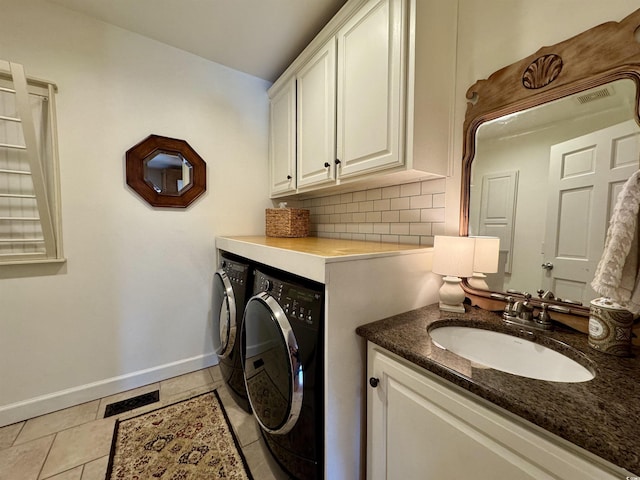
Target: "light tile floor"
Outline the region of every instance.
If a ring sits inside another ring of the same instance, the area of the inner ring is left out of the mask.
[[[236,405],[220,376],[219,367],[216,366],[69,408],[0,428],[0,480],[104,480],[106,472],[116,418],[123,419],[212,390],[217,389],[252,474],[256,480],[284,480],[288,478],[271,457],[265,446],[254,418]],[[104,412],[107,405],[124,399],[133,397],[154,390],[160,390],[160,401],[147,406],[104,419]]]

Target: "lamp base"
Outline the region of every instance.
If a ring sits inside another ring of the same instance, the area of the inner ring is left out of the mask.
[[[457,313],[465,313],[465,309],[463,304],[462,303],[455,305],[451,305],[441,302],[439,302],[439,309],[443,311],[445,311]]]
[[[474,272],[472,276],[467,279],[468,284],[473,288],[479,290],[488,291],[489,288],[486,282],[486,274],[478,272]]]
[[[443,276],[443,284],[439,291],[440,300],[439,305],[440,310],[458,313],[463,313],[466,312],[462,303],[465,299],[465,295],[460,285],[461,280],[459,277],[449,276]]]

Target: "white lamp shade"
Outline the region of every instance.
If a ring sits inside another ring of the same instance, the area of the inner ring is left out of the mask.
[[[470,277],[473,272],[473,266],[475,239],[470,237],[461,237],[435,236],[434,241],[434,249],[432,271],[436,274],[463,278]]]
[[[495,273],[498,271],[499,253],[500,239],[496,237],[471,237],[475,239],[475,244],[473,268],[473,272],[490,273]]]

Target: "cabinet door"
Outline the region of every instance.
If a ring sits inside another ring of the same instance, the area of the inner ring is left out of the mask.
[[[367,476],[368,480],[391,479],[457,480],[464,477],[479,480],[512,479],[587,479],[598,480],[622,478],[598,466],[594,456],[584,451],[580,455],[566,447],[559,438],[557,443],[516,422],[446,385],[445,381],[418,372],[400,363],[370,344],[368,352],[369,360],[369,376],[379,380],[377,387],[368,386],[368,419]]]
[[[335,77],[336,65],[336,40],[333,36],[300,70],[297,75],[297,133],[298,137],[297,154],[298,162],[297,179],[298,187],[302,187],[335,182],[335,148],[336,102],[335,89],[336,81]]]
[[[388,168],[402,164],[401,144],[404,109],[402,98],[404,78],[404,39],[405,21],[403,11],[407,2],[385,0],[370,0],[338,31],[337,102],[337,156],[340,161],[339,177],[347,177],[377,170]]]
[[[292,79],[279,91],[271,98],[270,109],[270,125],[269,154],[271,185],[271,196],[295,192],[296,188],[295,178],[296,156],[296,123],[295,112],[296,90],[295,79]]]

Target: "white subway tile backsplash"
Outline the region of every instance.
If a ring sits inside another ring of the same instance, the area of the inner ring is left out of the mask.
[[[420,239],[420,245],[427,247],[433,247],[433,236],[421,236]]]
[[[359,202],[356,202],[347,204],[347,212],[358,212],[359,210]]]
[[[445,224],[443,223],[432,223],[432,235],[445,235]]]
[[[410,208],[417,209],[432,208],[432,195],[421,195],[419,196],[414,196],[410,197]]]
[[[375,200],[373,206],[374,211],[381,211],[390,210],[390,200],[388,199],[384,199],[380,200]]]
[[[433,246],[433,235],[444,235],[445,179],[436,179],[358,191],[308,199],[296,203],[302,208],[308,208],[311,212],[310,234],[324,237]]]
[[[424,181],[421,184],[421,193],[424,194],[442,193],[445,192],[445,188],[446,182],[444,178],[439,179]]]
[[[381,240],[382,242],[395,243],[399,243],[399,239],[398,235],[381,235]]]
[[[418,236],[427,236],[432,234],[432,229],[430,223],[411,223],[410,225],[409,234],[413,236],[413,235]]]
[[[445,212],[444,208],[432,208],[430,209],[425,209],[421,210],[420,221],[423,222],[445,222]]]
[[[369,200],[378,200],[382,198],[381,193],[381,188],[375,188],[377,189],[366,190],[366,199]]]
[[[401,210],[400,213],[400,222],[420,222],[421,220],[421,210],[417,209],[413,210]]]
[[[340,203],[344,204],[353,202],[353,193],[345,193],[340,196]]]
[[[392,198],[390,201],[390,209],[393,210],[400,210],[409,209],[410,207],[410,197],[401,197],[399,198]]]
[[[420,237],[414,236],[399,236],[399,240],[398,243],[409,244],[419,245],[420,243]]]
[[[410,183],[406,184],[400,185],[400,196],[405,197],[419,195],[421,194],[421,183]]]
[[[400,195],[400,188],[399,184],[394,186],[386,187],[382,188],[382,199],[399,197]]]
[[[372,211],[374,212],[366,212],[366,222],[373,223],[378,223],[382,221],[381,218],[381,212],[377,211]]]
[[[373,211],[373,202],[372,200],[370,201],[366,201],[360,202],[358,203],[359,207],[358,206],[358,211],[363,212]]]
[[[337,213],[346,213],[347,211],[347,203],[340,203],[342,204],[335,205],[334,208],[334,212]]]
[[[374,223],[373,225],[373,229],[374,233],[379,234],[390,234],[390,224],[388,223]]]
[[[390,210],[386,211],[382,211],[381,214],[381,221],[384,222],[399,222],[399,211],[397,210]]]
[[[410,224],[408,223],[392,223],[394,224],[390,224],[390,233],[393,234],[404,235],[408,235],[410,230]]]
[[[356,192],[353,192],[353,202],[365,201],[366,199],[366,191],[360,191]]]

